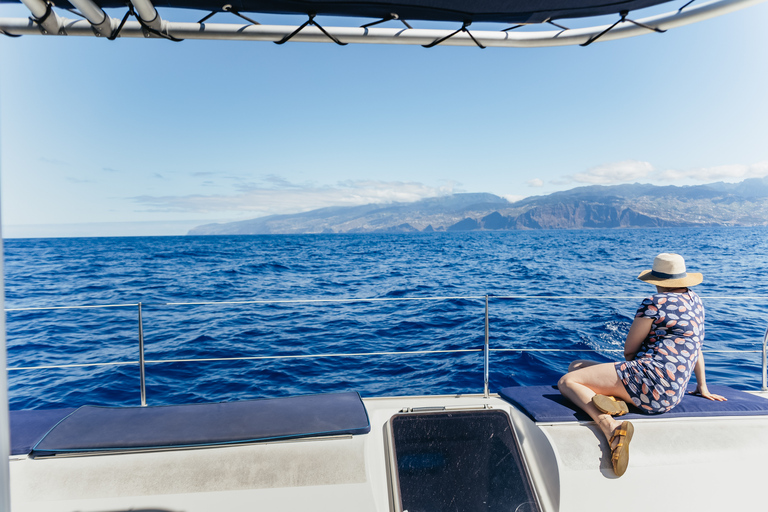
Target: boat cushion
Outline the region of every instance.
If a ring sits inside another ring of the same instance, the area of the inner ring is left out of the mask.
[[[10,427],[11,455],[22,455],[29,454],[36,443],[52,428],[59,422],[77,409],[73,408],[67,408],[65,409],[29,410],[10,411]]]
[[[120,408],[85,406],[79,408],[56,424],[32,449],[32,454],[40,456],[81,452],[123,451],[218,445],[319,436],[368,433],[370,429],[367,413],[358,392],[347,392],[234,402],[144,407],[124,407]]]
[[[768,399],[752,394],[725,386],[708,385],[709,391],[727,398],[725,402],[714,401],[693,395],[686,395],[677,406],[670,411],[659,415],[649,415],[630,405],[630,412],[621,419],[637,419],[658,416],[665,418],[684,417],[747,416],[768,415]],[[498,394],[504,399],[514,405],[536,422],[547,422],[590,421],[590,417],[564,397],[555,386],[515,386],[502,389]],[[689,391],[695,390],[695,385],[689,385]]]

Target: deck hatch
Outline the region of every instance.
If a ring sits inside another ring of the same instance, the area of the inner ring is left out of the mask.
[[[398,414],[390,420],[396,500],[400,510],[409,512],[476,511],[504,511],[531,512],[540,510],[521,456],[518,443],[508,415],[501,410]]]

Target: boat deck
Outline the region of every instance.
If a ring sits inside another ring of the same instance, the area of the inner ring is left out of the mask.
[[[11,505],[16,512],[111,511],[184,511],[188,512],[264,510],[277,511],[303,510],[349,512],[400,510],[392,489],[389,431],[389,420],[403,410],[498,410],[509,415],[542,510],[568,512],[616,506],[624,510],[648,510],[650,499],[656,508],[666,510],[686,506],[700,510],[751,509],[761,493],[761,461],[768,457],[768,416],[744,416],[705,418],[652,418],[632,420],[636,428],[631,447],[630,468],[622,478],[616,478],[610,466],[610,454],[603,438],[591,422],[537,423],[498,396],[464,395],[364,399],[371,426],[369,434],[332,436],[224,446],[46,458],[11,457]],[[634,495],[638,499],[619,499]]]

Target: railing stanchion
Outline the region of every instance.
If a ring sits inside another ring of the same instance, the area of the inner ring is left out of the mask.
[[[768,356],[766,347],[768,343],[768,328],[764,336],[762,351],[762,391],[768,391]]]
[[[144,344],[141,302],[138,302],[138,323],[139,345],[139,355],[140,377],[141,406],[147,406],[146,399],[145,370]]]
[[[484,398],[489,398],[489,327],[489,298],[487,294],[485,297],[485,329],[484,352]]]

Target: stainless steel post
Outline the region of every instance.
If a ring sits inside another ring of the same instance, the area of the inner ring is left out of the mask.
[[[768,328],[764,336],[762,351],[762,391],[768,391],[768,355],[766,351],[766,347],[768,343]]]
[[[139,353],[140,375],[141,406],[146,406],[146,396],[145,373],[144,343],[142,313],[141,304],[139,301],[138,306]]]
[[[6,347],[4,300],[4,272],[2,239],[0,236],[0,305],[3,309],[0,313],[0,512],[11,512],[10,487],[10,469],[9,465],[10,445],[10,432],[8,398]]]
[[[487,294],[485,297],[485,331],[484,354],[484,398],[489,398],[489,299]]]

